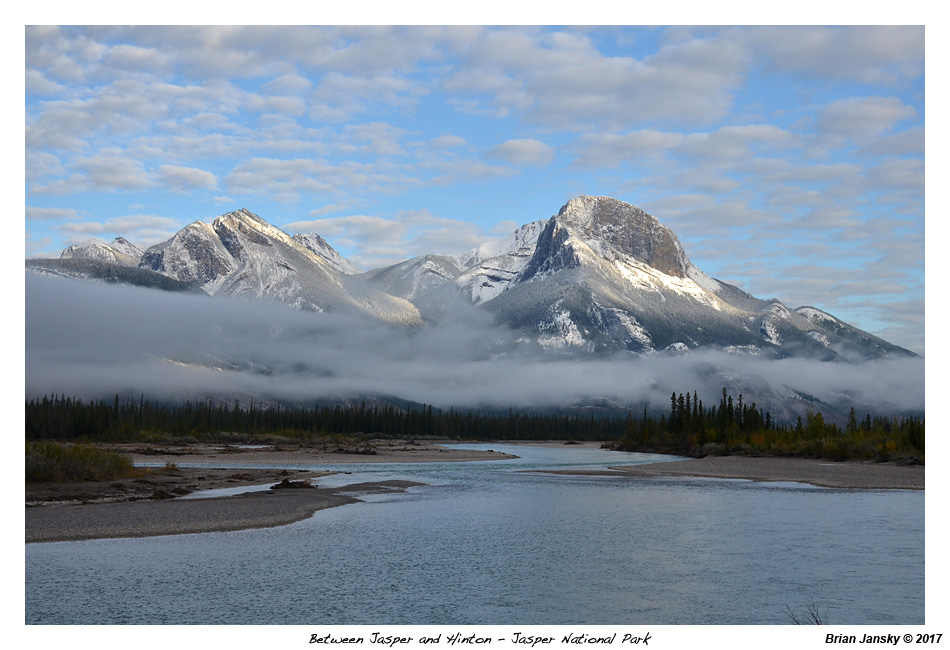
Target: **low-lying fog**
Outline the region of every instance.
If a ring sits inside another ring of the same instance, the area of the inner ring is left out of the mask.
[[[639,412],[646,403],[667,409],[671,392],[697,392],[706,405],[718,402],[724,385],[735,395],[743,391],[778,416],[791,388],[835,405],[855,404],[858,413],[924,411],[924,360],[906,359],[852,364],[797,360],[767,360],[707,351],[674,356],[584,358],[545,353],[530,345],[513,343],[514,333],[494,326],[485,312],[476,310],[439,325],[409,330],[344,315],[300,312],[278,305],[168,293],[154,290],[27,275],[26,282],[26,399],[55,394],[108,399],[115,395],[178,400],[236,396],[303,404],[341,397],[391,396],[442,407],[523,408],[567,407],[606,401]]]

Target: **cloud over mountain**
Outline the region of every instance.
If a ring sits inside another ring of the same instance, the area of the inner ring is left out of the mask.
[[[700,390],[708,397],[724,386],[768,405],[776,418],[790,418],[811,408],[833,415],[853,405],[890,412],[922,409],[922,362],[910,353],[809,306],[790,309],[777,300],[760,300],[701,271],[690,261],[675,234],[646,212],[610,197],[578,197],[548,219],[525,224],[504,239],[485,243],[457,256],[429,254],[363,273],[315,233],[291,237],[247,210],[226,213],[210,223],[194,222],[166,241],[144,250],[124,240],[70,247],[60,260],[30,260],[27,288],[28,390],[33,392],[148,393],[176,399],[249,397],[304,403],[372,397],[478,408],[567,408],[593,406],[615,410],[661,404],[671,391]],[[41,275],[79,276],[120,285],[78,284]],[[193,289],[182,295],[121,285]]]
[[[301,404],[355,397],[396,397],[445,407],[546,409],[595,404],[640,411],[647,402],[659,410],[668,406],[670,393],[696,390],[703,400],[717,400],[723,385],[772,411],[776,418],[814,409],[832,417],[836,408],[857,407],[889,412],[923,411],[923,360],[911,358],[856,364],[831,364],[801,359],[765,360],[712,351],[684,356],[658,356],[636,359],[621,355],[580,362],[575,358],[547,355],[511,344],[511,332],[494,324],[485,312],[474,311],[430,329],[408,330],[352,315],[308,313],[236,299],[212,299],[131,287],[112,286],[28,275],[27,281],[26,324],[26,397],[55,393],[95,398],[146,395],[161,399],[250,398]],[[823,403],[810,402],[808,396],[822,396]]]

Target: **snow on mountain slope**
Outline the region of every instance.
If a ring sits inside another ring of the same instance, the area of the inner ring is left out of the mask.
[[[543,347],[600,351],[624,349],[642,354],[680,342],[694,346],[710,342],[710,324],[718,335],[725,314],[736,310],[692,278],[697,278],[708,288],[719,289],[721,285],[692,266],[674,234],[645,212],[623,202],[605,197],[580,197],[569,202],[541,228],[530,256],[520,261],[518,272],[500,289],[486,295],[485,308],[493,312],[499,321],[534,332]],[[748,344],[754,338],[749,332],[731,322],[730,344]],[[708,312],[715,314],[702,326],[686,312]],[[551,337],[560,335],[563,345],[557,345]]]
[[[664,349],[681,353],[699,347],[712,347],[739,354],[833,358],[863,349],[872,357],[907,352],[860,337],[807,312],[793,312],[776,300],[762,300],[704,273],[690,261],[676,235],[651,215],[634,206],[610,197],[581,196],[568,202],[549,220],[530,222],[500,241],[489,242],[457,257],[426,255],[363,275],[378,288],[416,303],[427,321],[434,321],[457,305],[474,305],[491,313],[499,324],[520,330],[522,342],[530,340],[547,349],[595,352],[622,350],[644,354]]]
[[[860,353],[873,357],[908,353],[865,334],[864,338],[852,332],[847,336],[789,309],[776,300],[764,301],[712,278],[691,263],[675,234],[642,209],[609,197],[582,196],[570,201],[542,227],[530,258],[521,262],[517,272],[471,296],[504,323],[532,333],[536,341],[546,348],[606,351],[622,349],[645,354],[659,349],[684,350],[705,346],[781,357],[802,355],[828,359]]]
[[[687,278],[689,262],[676,236],[655,218],[637,207],[609,197],[581,196],[566,203],[551,222],[567,229],[571,236],[588,246],[597,256],[610,260],[612,256],[623,254],[647,265],[668,276]]]
[[[810,306],[802,306],[791,312],[790,318],[801,318],[800,329],[805,331],[806,335],[827,348],[832,349],[848,358],[859,359],[863,357],[880,358],[890,356],[917,356],[912,353],[851,325],[827,313]]]
[[[111,243],[107,244],[99,241],[91,240],[83,244],[70,246],[62,252],[61,259],[91,259],[123,266],[137,266],[144,252],[142,249],[132,244],[122,237],[116,237]]]
[[[499,241],[487,243],[460,256],[459,263],[466,270],[457,278],[456,283],[470,298],[476,304],[491,300],[505,290],[510,283],[518,278],[534,254],[538,239],[545,226],[545,221],[537,221],[523,226],[507,237]]]
[[[454,283],[462,270],[455,256],[435,255],[424,255],[391,266],[373,270],[358,276],[369,284],[389,294],[409,301],[417,307],[424,320],[431,323],[439,320],[447,308],[458,298]]]
[[[340,273],[348,275],[357,275],[364,271],[346,259],[318,234],[314,233],[307,234],[297,234],[293,236],[293,239],[312,252],[323,258],[333,269]]]
[[[325,258],[249,211],[240,210],[220,216],[211,224],[196,222],[188,226],[168,241],[148,249],[142,259],[143,266],[200,287],[209,294],[276,301],[301,309],[316,311],[340,310],[361,312],[389,322],[417,325],[421,320],[418,310],[409,302],[382,292],[353,277],[337,272]]]
[[[128,256],[136,259],[140,259],[144,253],[144,249],[131,243],[123,237],[118,236],[110,243],[110,247]]]
[[[223,244],[210,224],[200,221],[195,221],[177,232],[171,239],[151,247],[145,251],[140,262],[141,266],[194,286],[198,286],[211,295],[216,293],[224,281],[235,269],[234,259]]]
[[[503,239],[487,242],[469,251],[458,256],[458,261],[463,268],[469,269],[486,260],[511,253],[526,248],[533,250],[539,235],[545,226],[546,221],[542,220],[529,223],[520,227]]]
[[[367,272],[361,276],[388,293],[411,301],[415,301],[434,291],[438,290],[447,284],[452,284],[461,272],[457,259],[452,256],[427,254],[390,266]]]
[[[537,238],[546,222],[540,221],[521,226],[505,239],[486,243],[461,255],[424,255],[387,267],[370,271],[361,276],[382,290],[413,302],[428,321],[438,320],[452,306],[477,304],[492,299],[505,289],[508,283],[516,279],[533,253]]]
[[[394,265],[361,273],[317,233],[291,236],[245,209],[221,215],[210,224],[198,220],[144,253],[120,237],[111,244],[92,243],[64,250],[63,257],[85,257],[105,264],[141,266],[212,294],[275,301],[312,311],[340,310],[368,314],[385,321],[406,324],[434,323],[478,309],[488,313],[502,327],[515,330],[514,339],[548,349],[589,353],[626,351],[638,354],[681,353],[704,346],[736,354],[772,357],[801,356],[823,359],[859,359],[914,355],[809,306],[791,310],[777,300],[763,300],[709,276],[691,262],[675,234],[639,207],[608,197],[583,196],[570,200],[550,219],[529,222],[504,239],[487,243],[460,255],[423,255]],[[54,272],[80,275],[88,271],[61,265]]]

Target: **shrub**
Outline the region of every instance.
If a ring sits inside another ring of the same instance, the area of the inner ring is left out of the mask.
[[[134,468],[132,461],[127,457],[117,453],[85,445],[66,445],[53,442],[40,441],[26,444],[26,481],[53,481],[98,480],[117,478],[132,475]]]

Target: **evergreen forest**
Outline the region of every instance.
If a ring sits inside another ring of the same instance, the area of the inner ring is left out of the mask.
[[[400,408],[391,404],[316,406],[309,408],[202,401],[171,404],[144,399],[84,400],[63,396],[46,396],[26,402],[26,440],[35,441],[183,443],[208,441],[296,443],[359,442],[380,438],[402,438],[436,440],[532,440],[605,441],[605,445],[619,450],[676,454],[694,457],[731,454],[796,456],[844,460],[851,459],[924,463],[924,421],[922,417],[858,417],[853,408],[845,426],[826,422],[820,413],[809,413],[793,422],[775,423],[771,414],[728,394],[724,387],[719,403],[705,406],[695,393],[671,394],[669,413],[658,416],[645,410],[640,414],[582,416],[556,413],[486,412],[435,408],[425,404]]]

